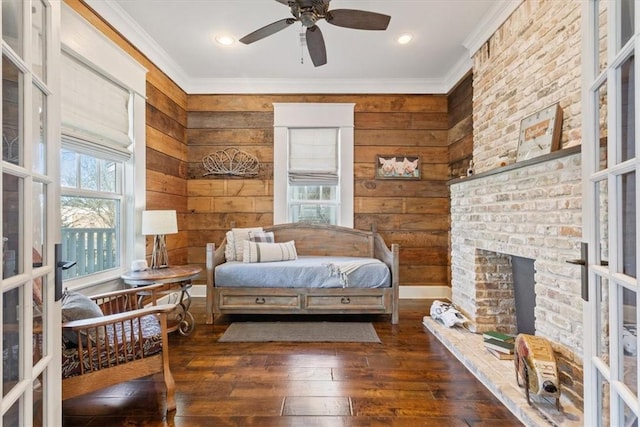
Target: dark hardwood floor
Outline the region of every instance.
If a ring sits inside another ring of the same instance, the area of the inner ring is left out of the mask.
[[[176,395],[177,409],[165,418],[157,391],[163,389],[150,377],[130,382],[63,402],[63,426],[302,426],[306,427],[335,426],[373,427],[378,426],[520,426],[520,422],[422,326],[422,317],[429,312],[430,302],[425,300],[401,300],[400,323],[392,326],[389,316],[361,316],[340,318],[373,322],[382,343],[217,343],[219,338],[232,321],[255,320],[300,320],[278,316],[227,316],[217,319],[214,326],[204,324],[204,299],[195,299],[191,309],[197,321],[195,331],[187,338],[174,333],[170,339],[171,365],[177,388]],[[320,316],[311,319],[328,320]]]

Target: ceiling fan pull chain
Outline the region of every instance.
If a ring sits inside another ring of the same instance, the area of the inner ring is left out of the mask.
[[[301,64],[304,64],[304,49],[306,46],[306,33],[303,31],[302,30],[299,34],[300,44],[300,52]]]

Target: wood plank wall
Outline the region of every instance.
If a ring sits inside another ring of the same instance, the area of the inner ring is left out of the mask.
[[[473,79],[470,73],[458,83],[448,95],[449,129],[448,139],[449,149],[450,178],[458,178],[466,175],[473,152],[473,109],[472,105],[473,97]]]
[[[273,223],[273,102],[355,102],[355,228],[368,229],[374,224],[388,243],[400,243],[401,286],[449,286],[448,270],[449,196],[447,182],[449,178],[448,97],[444,95],[189,95],[187,104],[188,188],[189,230],[189,263],[204,263],[204,247],[207,242],[221,242],[232,221],[238,226],[265,226]],[[227,147],[237,147],[258,157],[261,163],[259,176],[249,179],[203,176],[202,156]],[[419,155],[422,163],[420,181],[374,180],[376,154],[389,155]]]
[[[169,259],[172,264],[183,264],[188,262],[187,256],[188,236],[186,224],[187,207],[186,126],[186,116],[187,94],[128,41],[104,21],[88,6],[82,0],[64,0],[67,4],[111,40],[145,67],[148,69],[146,89],[147,100],[146,107],[146,184],[147,188],[146,201],[147,209],[177,209],[179,234],[167,236]],[[152,238],[148,237],[146,247],[146,254],[149,262],[152,246]]]

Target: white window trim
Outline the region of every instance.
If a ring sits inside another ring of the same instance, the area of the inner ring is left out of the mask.
[[[327,127],[339,129],[340,148],[339,159],[340,181],[340,202],[339,225],[352,228],[354,224],[354,115],[355,103],[274,103],[274,224],[288,223],[287,208],[287,197],[288,173],[287,169],[289,128],[314,128]]]
[[[125,162],[124,178],[125,182],[122,224],[123,230],[123,248],[120,268],[88,276],[92,284],[118,279],[129,267],[134,259],[142,259],[145,255],[145,237],[140,233],[141,215],[146,206],[146,120],[145,116],[146,102],[146,74],[148,70],[100,32],[63,2],[61,12],[61,49],[132,92],[131,114],[132,132],[131,138],[134,142],[131,147],[134,161]],[[87,280],[83,281],[79,278],[64,283],[70,288],[80,288],[89,285]],[[133,203],[133,209],[129,208]]]

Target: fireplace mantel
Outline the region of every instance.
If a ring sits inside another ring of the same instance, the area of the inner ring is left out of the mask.
[[[572,155],[581,152],[581,145],[570,147],[556,151],[534,158],[489,170],[481,173],[454,179],[447,182],[448,185],[451,185],[476,179],[485,178],[492,175],[509,172],[513,170],[537,164]]]

